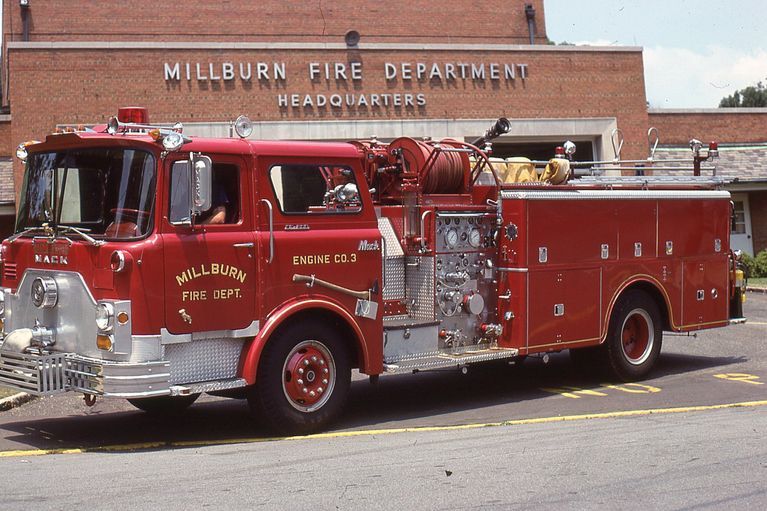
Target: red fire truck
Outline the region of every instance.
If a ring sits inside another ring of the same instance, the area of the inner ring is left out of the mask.
[[[241,116],[228,140],[184,136],[182,126],[149,126],[145,108],[125,108],[105,125],[87,128],[67,126],[42,141],[21,144],[17,154],[27,163],[15,234],[2,243],[0,384],[39,395],[78,391],[92,404],[96,396],[125,398],[142,410],[159,413],[186,408],[202,393],[247,398],[255,415],[279,432],[304,433],[324,427],[339,413],[348,394],[353,367],[375,379],[382,373],[453,367],[569,350],[574,359],[594,361],[623,381],[643,378],[658,360],[663,331],[685,332],[742,322],[742,289],[729,241],[732,208],[729,193],[710,177],[627,175],[626,161],[575,163],[572,142],[548,162],[488,159],[491,140],[511,127],[503,117],[474,142],[401,138],[383,144],[375,139],[345,143],[250,141],[251,123]],[[695,169],[717,153],[693,143]]]

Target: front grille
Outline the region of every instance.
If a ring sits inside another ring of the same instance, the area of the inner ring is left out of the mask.
[[[17,267],[17,263],[5,262],[3,265],[3,275],[5,279],[13,280],[17,280],[18,276]]]

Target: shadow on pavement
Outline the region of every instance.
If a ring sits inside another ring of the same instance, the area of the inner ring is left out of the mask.
[[[462,424],[489,417],[487,409],[515,404],[526,405],[518,418],[540,417],[544,406],[529,405],[553,394],[541,389],[558,387],[599,388],[606,378],[595,375],[585,375],[575,369],[565,352],[552,355],[547,365],[535,357],[515,366],[493,364],[471,369],[466,376],[454,371],[435,371],[382,377],[375,386],[362,379],[354,382],[346,411],[333,429],[374,429],[387,422],[387,428],[402,422],[412,426]],[[162,448],[170,442],[219,442],[247,438],[268,438],[268,434],[250,418],[247,401],[204,397],[185,412],[173,417],[158,418],[135,410],[124,401],[100,400],[94,408],[86,409],[74,394],[34,401],[17,410],[0,414],[0,450],[86,448],[131,444],[156,443],[146,448]],[[663,354],[648,384],[652,385],[654,379],[743,362],[744,357],[709,357],[670,353]],[[563,413],[559,408],[545,415]],[[507,410],[503,417],[494,420],[510,419]]]

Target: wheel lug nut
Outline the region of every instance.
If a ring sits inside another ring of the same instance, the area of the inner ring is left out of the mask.
[[[301,390],[303,390],[303,393],[306,393],[304,394],[308,393],[308,389],[305,387]]]
[[[317,392],[317,393],[321,394],[323,392],[323,388],[322,387],[318,387]]]
[[[315,397],[316,395],[317,394],[313,391],[312,391],[308,394],[312,397]]]
[[[316,363],[318,359],[317,358],[316,356],[312,356],[311,358],[312,362],[315,362]]]
[[[303,375],[304,374],[304,370],[303,368],[299,368],[298,371],[297,371],[299,375]]]
[[[325,361],[324,360],[320,360],[319,364],[321,365],[325,365]]]
[[[297,382],[298,385],[303,385],[304,383],[302,379],[298,379]]]
[[[325,374],[328,374],[329,372],[327,368],[324,368],[323,371]]]
[[[328,380],[327,379],[323,379],[322,382],[325,386],[326,385],[328,384]]]
[[[309,364],[309,360],[304,360],[303,362],[304,366],[308,366]]]

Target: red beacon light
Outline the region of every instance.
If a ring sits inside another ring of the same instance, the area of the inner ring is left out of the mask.
[[[118,109],[117,119],[120,123],[137,124],[145,125],[149,123],[148,110],[144,107],[122,107]]]
[[[711,157],[715,158],[719,157],[718,144],[719,143],[715,141],[711,141],[709,144],[708,149],[708,153],[709,157]]]

